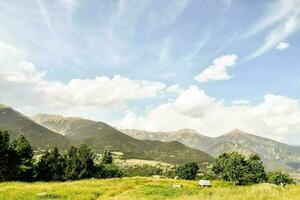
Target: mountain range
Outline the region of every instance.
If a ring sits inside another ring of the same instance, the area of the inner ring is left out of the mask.
[[[251,153],[259,154],[268,169],[275,169],[296,170],[300,170],[300,147],[285,144],[269,139],[244,132],[236,129],[218,137],[213,138],[202,135],[194,130],[188,129],[183,129],[171,132],[150,132],[139,130],[134,130],[126,129],[121,131],[131,136],[142,140],[146,139],[147,140],[174,141],[172,140],[178,141],[186,145],[203,151],[215,156],[225,152],[237,151],[247,155]]]
[[[192,129],[182,129],[177,131],[161,132],[152,132],[140,130],[132,130],[128,129],[122,130],[117,129],[105,123],[76,117],[65,117],[57,115],[39,114],[31,118],[24,115],[10,107],[0,104],[0,128],[8,130],[12,138],[15,138],[18,134],[22,134],[26,136],[37,150],[51,148],[55,146],[65,149],[72,145],[83,143],[90,145],[95,152],[101,152],[105,147],[110,146],[115,151],[123,152],[123,159],[134,159],[154,160],[176,164],[191,161],[195,161],[199,163],[208,162],[212,162],[213,158],[220,154],[225,152],[238,151],[246,155],[253,153],[260,155],[266,166],[270,170],[277,169],[281,169],[289,171],[296,171],[300,170],[300,147],[282,143],[238,130],[233,130],[223,135],[214,138],[203,135]]]
[[[112,150],[123,152],[123,159],[139,159],[160,161],[175,164],[193,161],[200,163],[206,162],[210,163],[214,159],[208,154],[199,150],[189,147],[176,141],[166,142],[146,140],[148,141],[139,140],[125,134],[103,122],[99,122],[78,118],[70,118],[54,115],[36,115],[33,119],[29,118],[8,106],[0,105],[0,128],[3,129],[8,130],[11,138],[15,138],[18,134],[22,134],[26,136],[33,146],[35,150],[43,150],[56,146],[62,149],[66,149],[71,145],[75,145],[81,143],[87,143],[96,152],[101,153],[106,146],[111,146]],[[37,119],[44,119],[44,122],[48,122],[43,126],[42,120]]]

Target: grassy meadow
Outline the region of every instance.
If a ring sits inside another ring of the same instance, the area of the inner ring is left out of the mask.
[[[37,200],[41,199],[72,200],[103,200],[111,199],[130,200],[139,200],[143,199],[147,200],[154,199],[158,200],[173,199],[178,199],[193,200],[197,199],[206,200],[254,200],[300,200],[300,185],[290,185],[283,188],[269,184],[261,184],[249,186],[233,186],[228,183],[217,181],[213,183],[213,188],[199,188],[196,181],[191,181],[167,179],[158,179],[137,177],[135,178],[127,178],[98,180],[94,179],[77,181],[44,183],[42,182],[31,183],[9,182],[0,183],[0,200]],[[172,184],[180,184],[184,186],[181,188],[176,188],[172,187]]]

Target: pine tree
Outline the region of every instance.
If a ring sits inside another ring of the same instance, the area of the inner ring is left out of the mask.
[[[12,142],[12,147],[16,153],[17,157],[17,173],[15,174],[15,178],[16,180],[27,181],[31,181],[33,178],[33,161],[32,163],[34,152],[33,154],[33,150],[28,140],[22,135],[20,135],[19,137]]]
[[[8,180],[7,179],[7,174],[9,170],[9,164],[10,152],[9,135],[7,132],[8,131],[4,131],[0,130],[0,166],[0,181]]]
[[[106,147],[104,150],[102,157],[101,163],[104,164],[112,164],[113,162],[113,158],[112,154],[111,149],[110,147]]]
[[[70,148],[66,154],[65,158],[66,160],[66,169],[65,171],[67,179],[75,180],[76,179],[89,178],[93,177],[96,173],[96,168],[94,162],[94,155],[90,148],[85,144],[82,144],[77,148],[73,146],[71,147]]]
[[[56,147],[52,150],[46,152],[41,158],[38,163],[36,168],[37,174],[37,178],[38,180],[49,181],[61,181],[65,179],[65,170],[66,164],[64,159],[59,152],[59,151]]]

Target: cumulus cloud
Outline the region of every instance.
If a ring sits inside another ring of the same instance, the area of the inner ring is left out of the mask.
[[[128,112],[119,125],[122,128],[133,128],[144,129],[154,131],[163,131],[176,130],[182,128],[191,128],[210,136],[217,136],[233,129],[237,128],[251,133],[255,133],[263,136],[289,142],[289,138],[290,134],[300,133],[300,105],[299,100],[291,99],[287,97],[283,96],[268,94],[264,96],[264,101],[254,106],[237,104],[226,106],[215,98],[208,95],[196,86],[192,86],[180,94],[174,101],[161,105],[154,109],[145,116],[139,116],[133,112]]]
[[[245,105],[250,104],[250,101],[248,100],[242,99],[237,100],[231,101],[231,104],[234,105]]]
[[[217,58],[213,60],[212,65],[211,65],[205,69],[205,70],[195,77],[195,81],[196,80],[200,82],[206,82],[212,80],[227,80],[231,78],[232,78],[232,76],[228,74],[228,68],[229,68],[235,65],[237,60],[238,60],[238,56],[237,56],[233,54],[231,55],[224,55]]]
[[[276,47],[277,50],[282,50],[286,49],[290,47],[290,44],[286,42],[280,42]]]
[[[265,38],[264,44],[247,58],[250,59],[260,56],[270,49],[274,47],[279,43],[298,31],[299,31],[300,27],[300,1],[296,0],[279,0],[271,4],[266,13],[264,17],[260,19],[257,23],[256,22],[245,36],[249,37],[265,30],[271,28],[270,32]]]
[[[34,64],[28,61],[25,53],[21,50],[11,45],[1,42],[0,47],[0,91],[3,96],[10,97],[13,102],[16,99],[20,99],[21,94],[26,93],[26,95],[21,97],[24,105],[27,97],[27,102],[35,102],[36,106],[43,105],[50,107],[58,107],[65,108],[77,106],[84,106],[113,107],[122,107],[127,101],[140,99],[154,97],[166,87],[164,83],[139,80],[133,80],[117,75],[111,78],[103,76],[99,76],[92,79],[73,79],[67,82],[47,80],[45,71],[39,71]]]

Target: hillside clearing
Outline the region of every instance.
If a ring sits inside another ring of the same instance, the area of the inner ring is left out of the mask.
[[[0,200],[14,200],[18,199],[27,200],[51,199],[64,200],[68,199],[77,200],[100,200],[104,199],[129,200],[138,200],[143,199],[147,200],[152,199],[160,200],[169,199],[189,199],[230,200],[251,200],[255,197],[256,200],[294,200],[299,199],[300,193],[300,185],[292,185],[288,186],[283,189],[277,186],[268,184],[262,184],[250,186],[232,186],[231,184],[223,182],[213,182],[213,187],[201,189],[197,185],[197,181],[190,181],[167,179],[157,179],[136,177],[134,178],[108,179],[104,180],[87,180],[64,182],[44,183],[40,182],[34,183],[8,182],[0,183]],[[183,185],[183,188],[173,188],[170,184],[179,184]]]

